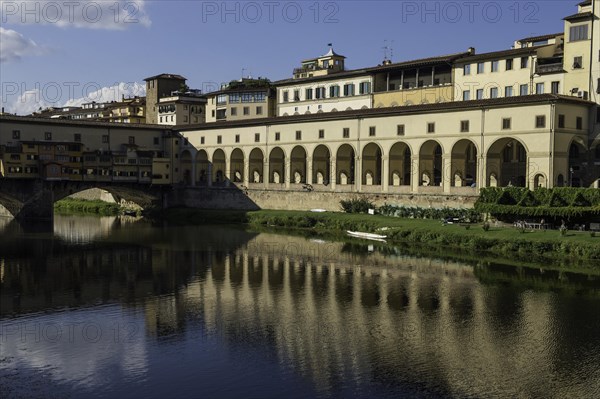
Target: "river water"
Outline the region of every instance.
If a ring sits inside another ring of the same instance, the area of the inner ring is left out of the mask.
[[[414,248],[396,248],[357,239],[336,241],[268,232],[255,232],[228,226],[170,227],[127,218],[56,216],[53,227],[26,227],[0,219],[0,397],[200,397],[204,398],[229,397],[371,397],[600,398],[600,277],[503,265],[503,261],[459,261],[436,254],[415,253]]]

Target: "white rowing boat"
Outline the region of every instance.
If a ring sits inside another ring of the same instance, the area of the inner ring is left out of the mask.
[[[363,232],[347,231],[347,234],[354,237],[367,239],[380,241],[384,241],[384,239],[388,237],[386,235],[382,235],[370,233]]]

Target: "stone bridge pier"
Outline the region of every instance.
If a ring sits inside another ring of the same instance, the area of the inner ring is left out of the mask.
[[[13,217],[19,220],[53,220],[53,206],[55,202],[75,193],[93,188],[101,188],[111,193],[119,203],[121,199],[139,204],[143,209],[162,209],[166,202],[166,197],[172,186],[155,186],[129,183],[110,183],[102,184],[82,182],[62,181],[47,181],[36,179],[0,179],[0,204],[4,206]]]

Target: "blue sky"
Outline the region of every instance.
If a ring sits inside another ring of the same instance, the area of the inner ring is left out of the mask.
[[[383,59],[385,40],[393,47],[393,62],[464,51],[472,45],[478,53],[507,49],[519,38],[563,31],[563,17],[577,12],[576,0],[525,1],[267,1],[245,2],[116,0],[30,1],[26,12],[23,1],[1,1],[0,80],[2,84],[2,105],[12,112],[25,113],[40,106],[57,105],[89,95],[98,89],[110,87],[122,82],[126,83],[123,93],[130,94],[138,89],[132,82],[143,84],[143,78],[164,72],[180,74],[188,78],[189,87],[205,89],[241,77],[243,67],[246,75],[267,77],[273,80],[288,78],[303,59],[319,56],[327,51],[327,43],[333,43],[335,50],[347,57],[346,66],[352,68],[378,65]]]

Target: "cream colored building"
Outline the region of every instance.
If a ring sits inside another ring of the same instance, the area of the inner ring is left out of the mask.
[[[228,84],[223,86],[221,90],[206,94],[206,123],[267,118],[273,117],[275,112],[275,92],[270,81],[262,78],[255,79],[251,78],[241,78],[243,79],[232,81]]]
[[[465,102],[454,102],[297,116],[193,127],[179,130],[191,147],[182,151],[182,168],[192,184],[221,185],[239,184],[248,187],[280,190],[309,188],[320,191],[441,194],[476,194],[479,187],[500,186],[548,187],[571,185],[589,185],[598,179],[598,171],[570,173],[569,167],[587,161],[589,120],[594,104],[579,98],[546,94]],[[575,152],[581,156],[571,159]]]
[[[185,93],[173,93],[174,95],[167,97],[160,98],[158,104],[158,123],[162,125],[191,125],[205,122],[206,98],[203,97],[199,91],[193,91]]]

